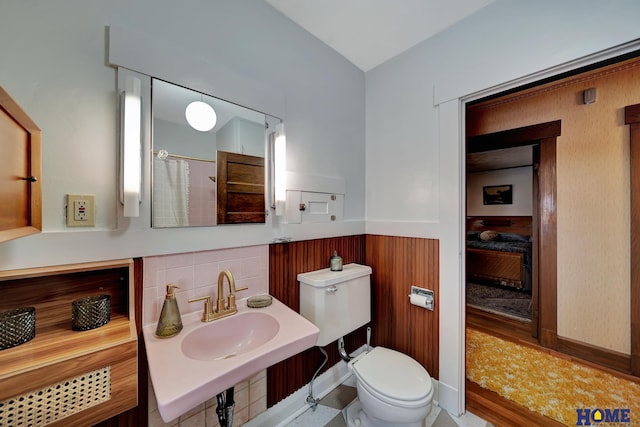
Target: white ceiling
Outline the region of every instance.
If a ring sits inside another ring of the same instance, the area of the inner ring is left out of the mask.
[[[268,3],[346,58],[365,72],[371,69],[452,25],[496,0],[264,0]]]

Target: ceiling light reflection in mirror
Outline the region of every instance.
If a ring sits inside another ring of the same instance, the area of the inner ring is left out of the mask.
[[[185,117],[188,123],[195,129],[202,132],[210,131],[215,126],[217,119],[214,109],[208,104],[202,101],[193,101],[186,106],[185,113]]]
[[[152,148],[153,152],[152,223],[153,228],[216,225],[218,186],[216,179],[218,150],[261,158],[265,158],[265,114],[195,91],[157,79],[152,79]],[[195,102],[214,115],[215,124],[191,126],[187,120],[187,107]]]

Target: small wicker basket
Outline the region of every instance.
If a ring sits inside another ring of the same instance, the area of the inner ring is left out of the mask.
[[[27,342],[31,340],[35,337],[35,307],[23,307],[21,308],[6,310],[0,310],[0,350],[8,349]]]
[[[107,324],[110,320],[110,295],[98,295],[81,298],[72,302],[72,329],[76,331],[83,331],[97,328]]]

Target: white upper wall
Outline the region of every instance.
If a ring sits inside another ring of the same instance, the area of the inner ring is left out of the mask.
[[[98,0],[89,2],[36,0],[29,2],[4,1],[0,5],[0,83],[42,129],[43,155],[43,234],[0,244],[0,269],[8,269],[269,243],[276,236],[289,236],[297,239],[362,233],[364,229],[364,165],[365,157],[364,114],[364,74],[340,55],[300,28],[261,0],[225,1]],[[251,104],[254,99],[265,112],[284,118],[288,139],[288,169],[297,173],[344,178],[347,184],[344,223],[285,226],[269,219],[266,225],[223,226],[191,229],[154,230],[150,228],[149,183],[145,182],[145,196],[140,218],[124,219],[117,198],[117,111],[116,70],[108,64],[108,30],[110,26],[138,32],[153,41],[152,52],[136,52],[140,64],[148,66],[163,55],[163,45],[180,49],[182,57],[200,61],[218,72],[209,76],[234,76],[229,81],[201,78],[196,70],[185,69],[179,77],[197,87],[219,88],[227,100]],[[65,225],[65,197],[67,193],[96,195],[97,221],[96,228],[68,229]],[[278,95],[279,103],[265,104],[256,88],[263,88]]]

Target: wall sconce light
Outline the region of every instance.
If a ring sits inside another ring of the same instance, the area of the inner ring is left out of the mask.
[[[124,217],[139,217],[139,205],[141,201],[141,102],[141,80],[129,75],[125,79],[125,88],[121,100],[121,118],[122,128],[120,152],[121,156],[121,189],[120,200],[124,207]]]
[[[275,212],[276,216],[283,216],[285,211],[286,191],[286,137],[283,123],[276,124],[274,146],[274,166],[275,170],[274,174],[275,200]]]

